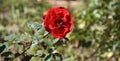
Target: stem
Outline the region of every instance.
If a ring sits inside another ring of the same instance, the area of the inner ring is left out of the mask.
[[[40,39],[43,39],[48,36],[49,33],[47,33]]]

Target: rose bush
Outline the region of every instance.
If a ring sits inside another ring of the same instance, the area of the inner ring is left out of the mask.
[[[52,34],[55,38],[65,38],[66,34],[72,30],[73,26],[73,22],[71,17],[67,9],[63,7],[54,7],[56,8],[51,8],[48,12],[44,17],[44,24],[45,30]]]

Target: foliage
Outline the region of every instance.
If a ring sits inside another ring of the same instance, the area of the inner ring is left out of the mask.
[[[120,27],[119,22],[120,24],[120,17],[119,19],[120,13],[120,1],[118,0],[83,0],[85,5],[84,7],[86,7],[84,9],[80,9],[80,7],[77,7],[77,9],[73,9],[69,7],[68,7],[70,11],[73,16],[74,24],[74,28],[72,33],[68,34],[66,38],[58,39],[53,38],[44,28],[43,25],[43,16],[46,12],[51,7],[49,3],[45,0],[41,0],[41,2],[38,2],[38,0],[0,0],[0,60],[7,61],[119,61],[120,59],[120,37],[119,33]]]
[[[119,42],[119,36],[120,24],[119,26],[120,21],[118,17],[120,16],[118,10],[120,9],[119,5],[120,1],[118,0],[93,0],[89,1],[85,0],[86,4],[88,4],[86,9],[82,10],[82,12],[78,11],[80,13],[78,13],[79,15],[75,17],[77,18],[75,24],[76,22],[76,26],[74,32],[77,35],[74,35],[73,40],[75,37],[75,39],[77,38],[76,42],[78,43],[78,47],[85,47],[85,50],[83,52],[90,47],[92,47],[92,49],[88,51],[92,51],[96,50],[95,51],[92,55],[88,54],[90,55],[89,58],[95,57],[95,60],[99,61],[103,60],[107,61],[105,60],[110,60],[114,59],[112,60],[114,61],[118,60],[120,54],[119,49],[120,48],[119,45],[120,45]],[[86,56],[88,55],[83,54]],[[92,59],[90,60],[92,61]]]

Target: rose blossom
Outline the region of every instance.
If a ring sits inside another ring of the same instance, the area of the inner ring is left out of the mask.
[[[51,34],[56,38],[65,38],[66,34],[72,30],[73,26],[73,22],[69,13],[67,9],[63,7],[54,7],[56,8],[51,8],[45,16],[44,14],[44,24],[45,30],[49,32]]]

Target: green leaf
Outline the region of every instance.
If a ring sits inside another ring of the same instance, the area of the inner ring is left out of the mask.
[[[57,38],[53,40],[53,44],[57,43],[59,40],[58,38]]]
[[[45,38],[43,42],[45,42],[45,45],[49,47],[52,47],[53,45],[52,41],[50,40],[52,39],[46,38]]]
[[[32,61],[45,61],[39,57],[33,57],[29,60]]]
[[[34,55],[37,51],[37,50],[41,48],[36,44],[35,43],[31,45],[30,48],[31,49],[28,49],[26,53],[32,55]]]
[[[12,41],[16,38],[15,34],[11,34],[7,36],[3,39],[5,40]]]
[[[68,38],[63,38],[59,40],[66,44],[69,40]]]
[[[31,41],[34,41],[32,42],[37,43],[38,41],[37,37],[33,36],[31,36]]]
[[[6,58],[14,58],[15,57],[13,53],[11,52],[5,52],[0,55],[3,56]]]
[[[57,48],[54,47],[52,47],[48,49],[48,53],[50,54],[54,53],[52,52]]]
[[[58,53],[54,53],[53,56],[56,61],[62,61],[63,60],[61,55]]]
[[[29,35],[29,34],[25,32],[26,33],[21,34],[19,38],[18,38],[16,42],[18,43],[24,41],[25,41],[25,40]]]
[[[0,48],[0,53],[3,52],[6,47],[5,45],[1,45]]]
[[[53,51],[53,49],[49,49],[48,52],[49,53],[51,54]]]
[[[41,25],[37,22],[33,22],[35,23],[29,23],[28,26],[29,28],[35,31],[39,30],[42,26],[43,25]]]
[[[44,37],[42,36],[48,34],[47,30],[46,32],[45,30],[43,26],[42,26],[40,30],[39,28],[39,30],[35,32],[34,37],[35,35],[38,39],[42,37]]]
[[[17,53],[14,54],[16,58],[17,57],[21,55],[21,54],[17,52]]]
[[[44,52],[42,51],[44,50],[38,50],[35,55],[38,56],[42,56]]]
[[[45,61],[51,61],[52,59],[52,54],[48,54],[47,56],[46,54]]]
[[[27,55],[26,53],[25,57],[24,55],[21,61],[30,61],[30,60],[32,57],[32,55]]]

